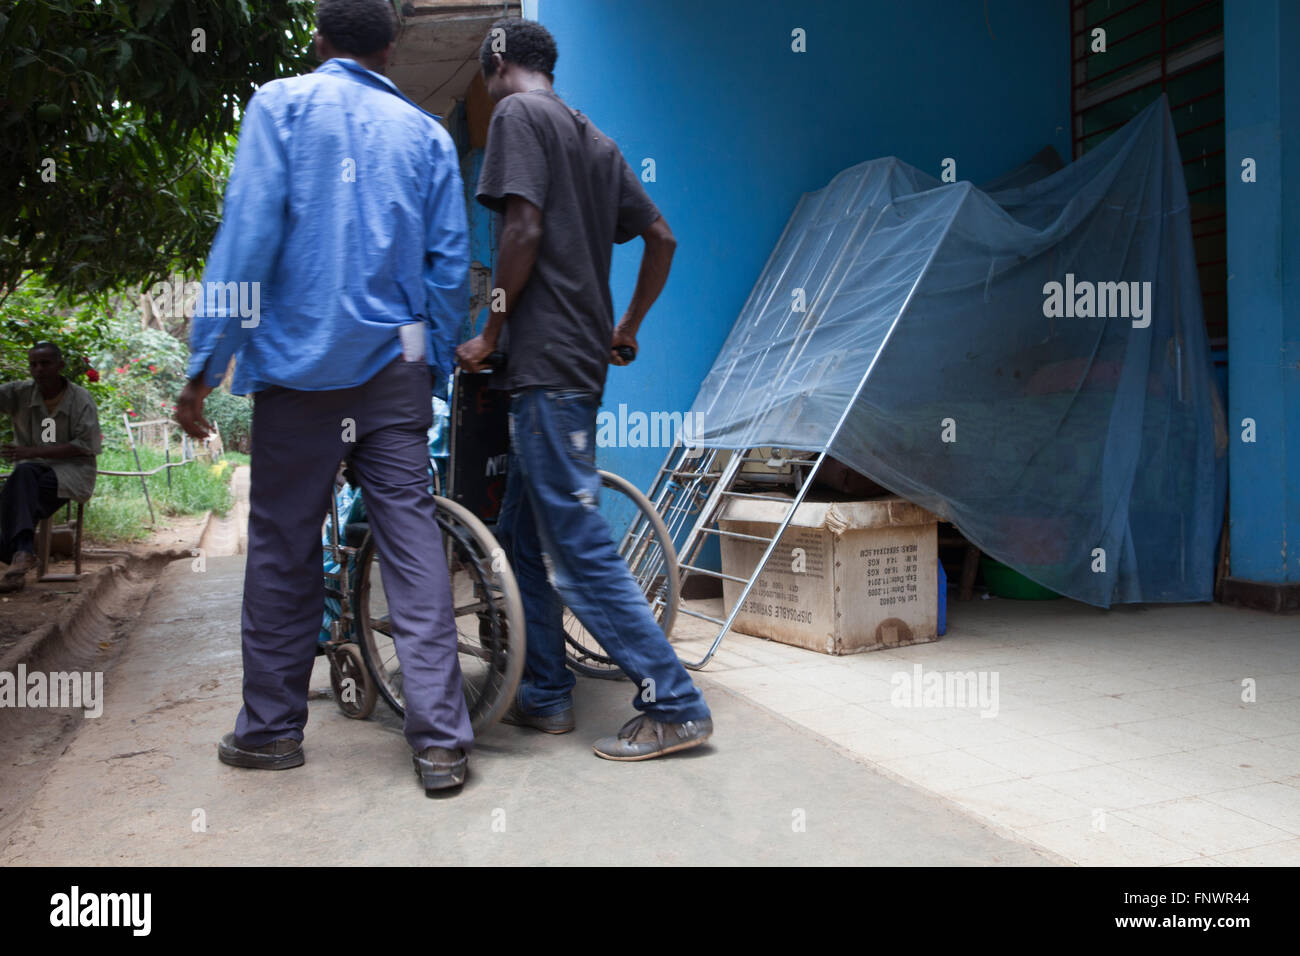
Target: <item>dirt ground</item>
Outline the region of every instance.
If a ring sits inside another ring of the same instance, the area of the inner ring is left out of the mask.
[[[129,543],[96,541],[88,539],[83,542],[83,579],[79,582],[36,582],[34,573],[29,574],[27,585],[23,591],[0,595],[0,654],[13,645],[17,639],[37,628],[57,619],[96,571],[126,556],[144,557],[149,555],[196,548],[207,520],[205,515],[165,517],[147,539]],[[75,564],[69,557],[51,561],[51,572],[72,574]]]
[[[166,518],[145,540],[131,543],[84,541],[81,580],[38,583],[31,574],[23,591],[0,595],[0,661],[14,651],[51,665],[51,669],[109,669],[117,658],[157,578],[176,555],[184,555],[197,546],[208,522],[208,515]],[[0,802],[0,831],[5,831],[15,814],[37,791],[82,722],[80,714],[55,708],[34,711],[6,709],[0,716],[0,776],[7,780]],[[51,572],[71,574],[76,568],[70,557],[51,561]],[[48,624],[54,627],[36,644],[21,651],[23,642],[39,638],[34,632]],[[88,604],[80,598],[97,587],[96,596]]]

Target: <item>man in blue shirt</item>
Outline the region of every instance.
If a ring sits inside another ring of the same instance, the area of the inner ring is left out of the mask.
[[[202,402],[237,357],[232,391],[254,394],[249,536],[242,619],[244,704],[233,732],[222,739],[218,758],[234,766],[283,769],[303,764],[302,739],[324,592],[318,534],[338,465],[346,457],[361,481],[380,553],[406,698],[405,732],[426,791],[456,787],[464,782],[472,734],[462,690],[448,572],[428,485],[426,432],[431,426],[430,389],[450,373],[456,328],[467,308],[468,232],[456,150],[447,132],[381,74],[392,48],[397,25],[389,0],[319,0],[315,49],[324,64],[308,75],[272,81],[257,91],[244,113],[236,159],[192,323],[190,380],[177,402],[177,419],[191,436],[206,434]]]

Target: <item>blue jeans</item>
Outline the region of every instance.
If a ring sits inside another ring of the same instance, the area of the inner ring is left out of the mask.
[[[510,413],[511,454],[507,487],[496,530],[521,590],[527,630],[526,664],[518,696],[521,710],[545,717],[570,708],[575,677],[566,667],[562,607],[567,606],[635,685],[632,706],[659,721],[677,723],[710,717],[709,708],[656,621],[645,598],[612,540],[610,528],[597,506],[601,482],[595,467],[595,442],[598,399],[584,392],[525,389],[514,395]],[[542,553],[548,556],[553,574],[549,578]]]

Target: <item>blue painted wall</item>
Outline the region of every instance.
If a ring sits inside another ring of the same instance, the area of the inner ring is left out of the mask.
[[[1241,0],[1225,4],[1225,92],[1228,220],[1227,225],[1229,336],[1229,457],[1231,528],[1231,571],[1233,578],[1272,583],[1300,582],[1300,274],[1300,62],[1294,54],[1300,41],[1300,7],[1292,0]],[[1257,182],[1241,182],[1243,158],[1256,160]],[[1255,421],[1256,442],[1244,443],[1242,421],[1248,417]]]
[[[470,264],[481,264],[489,268],[495,276],[497,238],[494,220],[494,214],[478,203],[476,198],[478,178],[481,170],[484,153],[481,147],[467,150],[461,161],[462,178],[465,188],[467,215],[470,234]],[[481,331],[486,322],[488,308],[482,307],[463,324],[459,340],[466,340]]]
[[[981,182],[1017,165],[1048,143],[1069,159],[1068,17],[1066,0],[989,0],[987,6],[974,0],[866,0],[805,5],[768,0],[537,0],[536,17],[554,33],[558,46],[556,91],[615,139],[636,170],[647,156],[656,162],[656,182],[645,184],[680,241],[671,279],[641,330],[641,354],[633,366],[611,369],[604,408],[670,412],[687,409],[801,193],[822,187],[839,169],[890,153],[937,176],[944,157],[956,158],[958,179]],[[646,487],[665,453],[663,449],[606,448],[600,462]],[[617,315],[631,296],[642,244],[636,240],[616,250],[612,286]],[[792,53],[791,30],[805,30],[807,53]]]

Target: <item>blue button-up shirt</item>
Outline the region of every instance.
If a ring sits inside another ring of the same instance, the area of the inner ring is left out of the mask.
[[[340,389],[364,383],[402,352],[398,326],[424,322],[427,363],[442,376],[451,373],[457,330],[468,309],[468,237],[464,196],[454,143],[435,117],[420,109],[385,78],[348,59],[334,58],[310,74],[267,82],[251,99],[243,117],[234,168],[225,193],[222,223],[209,256],[193,317],[189,373],[214,386],[222,380],[232,354],[238,356],[231,390],[240,395],[275,385],[302,390]]]

